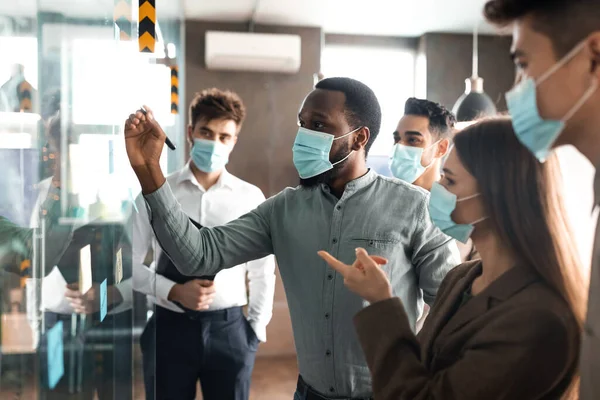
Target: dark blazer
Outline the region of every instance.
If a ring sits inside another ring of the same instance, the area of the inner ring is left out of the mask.
[[[380,400],[458,399],[462,400],[525,399],[559,399],[571,382],[576,370],[580,337],[578,325],[566,303],[542,281],[532,269],[517,266],[505,273],[479,294],[460,306],[465,291],[481,273],[481,261],[475,261],[458,266],[448,274],[439,289],[436,301],[418,337],[413,333],[400,300],[396,298],[373,304],[355,316],[355,326],[372,375],[374,398]]]
[[[581,400],[595,400],[600,399],[600,219],[597,224],[591,265],[589,295],[588,299],[587,316],[583,336],[582,346],[580,355],[581,357],[580,369],[581,373],[581,379],[580,396]],[[594,208],[600,207],[600,165],[596,165],[596,174],[594,182],[594,189],[595,197]]]

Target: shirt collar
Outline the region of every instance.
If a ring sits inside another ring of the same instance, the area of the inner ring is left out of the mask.
[[[501,301],[505,301],[519,291],[533,283],[538,281],[541,279],[534,269],[523,264],[519,264],[504,273],[488,286],[482,293]],[[481,263],[479,267],[481,268]]]
[[[367,186],[373,182],[377,178],[377,174],[372,170],[370,168],[366,174],[354,180],[347,183],[345,188],[344,193],[351,193],[359,190]],[[322,184],[321,187],[325,192],[329,193],[331,188],[326,184]]]
[[[500,301],[505,301],[526,287],[541,280],[538,274],[534,269],[523,264],[519,263],[501,275],[492,282],[477,297],[479,300],[493,298]],[[457,282],[452,290],[456,293],[462,293],[468,290],[471,291],[473,281],[482,274],[482,260],[477,260],[465,263],[473,265]],[[488,305],[487,299],[484,303]]]
[[[205,191],[205,187],[204,189],[197,180],[193,173],[190,163],[189,161],[182,170],[177,180],[177,184],[188,181],[202,190]],[[235,182],[232,175],[224,168],[217,182],[211,189],[225,188],[234,189],[235,187]]]
[[[357,191],[369,185],[376,179],[377,175],[372,169],[369,169],[367,173],[364,175],[346,184],[345,191]]]

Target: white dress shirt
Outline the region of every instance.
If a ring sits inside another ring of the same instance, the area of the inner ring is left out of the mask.
[[[45,265],[43,273],[45,277],[41,279],[41,292],[40,311],[50,311],[59,314],[71,314],[75,312],[64,295],[66,290],[66,283],[63,276],[56,266],[50,265]],[[30,218],[30,228],[39,228],[39,212],[50,190],[52,182],[52,176],[39,182],[36,186],[38,193],[37,199]],[[124,301],[109,310],[107,314],[116,314],[126,310],[132,307],[132,297],[131,293],[126,297],[129,301]],[[124,281],[114,285],[121,293],[132,290],[130,281]],[[35,293],[39,284],[39,279],[36,283],[31,279],[27,281],[27,285],[31,286],[31,293]],[[32,307],[30,312],[34,312]],[[30,318],[34,318],[33,313]]]
[[[44,201],[48,195],[51,186],[52,180],[52,176],[37,183],[36,187],[38,194],[30,219],[30,228],[38,228],[39,222],[39,212]]]
[[[167,180],[183,210],[189,217],[203,226],[210,227],[223,225],[251,211],[264,201],[265,197],[260,189],[232,175],[224,169],[217,183],[207,190],[198,183],[188,163],[184,168],[168,176]],[[272,316],[273,301],[275,286],[275,264],[273,255],[256,260],[219,272],[214,279],[216,295],[208,311],[224,309],[249,304],[248,319],[259,340],[266,342],[266,327]],[[139,195],[135,200],[138,212],[133,214],[133,261],[133,289],[147,295],[151,301],[160,306],[176,312],[183,312],[180,307],[168,300],[169,293],[176,283],[155,272],[155,261],[148,267],[143,263],[150,248],[154,249],[154,261],[158,260],[161,252],[152,230],[143,197]],[[130,302],[131,292],[119,287],[125,303]],[[246,288],[246,272],[249,280],[249,302]],[[131,284],[129,280],[121,282]]]

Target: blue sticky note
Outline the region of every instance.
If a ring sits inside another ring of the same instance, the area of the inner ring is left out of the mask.
[[[64,374],[63,342],[63,322],[59,320],[52,328],[47,331],[47,358],[48,384],[50,389],[54,389]]]
[[[103,321],[107,314],[107,281],[106,279],[101,283],[100,288],[100,321]]]

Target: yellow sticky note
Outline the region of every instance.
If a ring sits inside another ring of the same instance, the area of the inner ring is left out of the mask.
[[[116,254],[115,283],[117,284],[121,282],[123,278],[123,272],[122,253],[122,249],[119,249]]]
[[[92,286],[92,277],[91,254],[91,248],[89,244],[80,250],[80,264],[79,285],[79,289],[82,294],[85,294]]]

